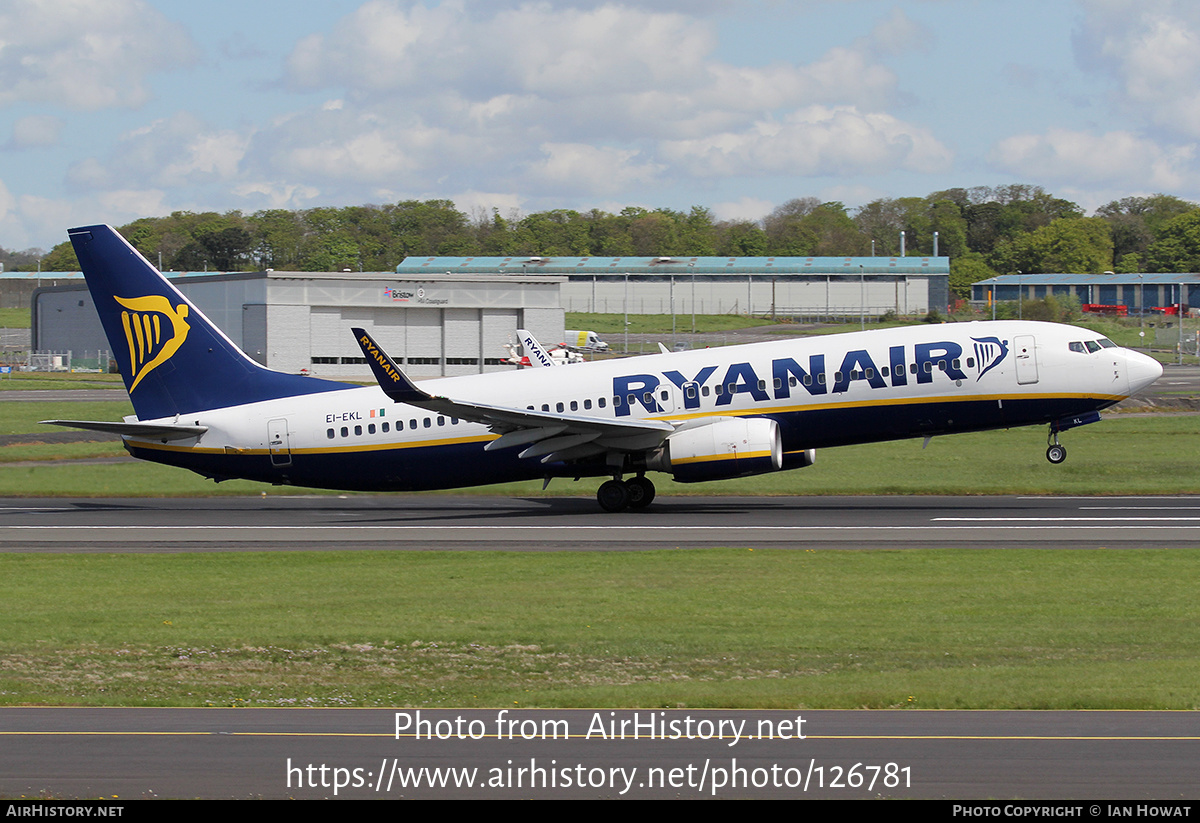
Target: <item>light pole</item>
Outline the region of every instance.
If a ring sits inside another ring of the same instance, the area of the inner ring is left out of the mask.
[[[1144,314],[1144,273],[1138,272],[1139,282],[1138,299],[1139,307],[1139,338],[1145,348]]]
[[[694,335],[696,331],[695,289],[695,275],[694,270],[695,262],[688,263],[690,273],[691,281],[692,334]]]
[[[860,326],[861,330],[865,330],[865,278],[864,267],[860,263]]]
[[[628,316],[628,272],[625,272],[624,279],[624,296],[623,300],[624,320],[624,350],[627,355],[629,351],[628,330],[629,325]]]

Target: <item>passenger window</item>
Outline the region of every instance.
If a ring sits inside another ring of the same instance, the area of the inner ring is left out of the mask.
[[[823,385],[827,382],[825,373],[820,373],[817,377],[819,384]]]
[[[564,411],[564,404],[561,402],[557,402],[556,405],[556,411],[560,413]]]
[[[592,407],[592,401],[590,398],[584,400],[583,406],[585,410],[590,410]]]
[[[803,383],[806,387],[812,385],[812,375],[806,374],[803,379]],[[792,381],[792,385],[795,386],[795,379],[793,376]]]
[[[410,430],[415,430],[418,426],[417,419],[410,419],[409,426]]]
[[[387,433],[390,431],[390,425],[388,422],[384,422],[383,424],[382,422],[382,432]]]
[[[438,416],[436,420],[438,426],[440,427],[445,425],[445,418],[442,416]]]
[[[331,428],[327,430],[327,437],[330,439],[334,439],[335,435],[335,430]]]
[[[598,406],[602,409],[606,407],[606,398],[602,397],[598,399]]]
[[[371,434],[375,434],[376,432],[376,425],[372,423],[368,425],[368,433]]]
[[[577,411],[578,409],[578,402],[574,400],[570,402],[570,410],[573,411]]]
[[[431,419],[429,418],[424,418],[423,423],[424,427],[426,428],[430,428],[431,426]]]
[[[354,428],[354,432],[356,436],[361,436],[362,434],[362,429],[361,425],[356,425]]]
[[[344,438],[349,436],[349,431],[347,427],[342,427],[340,433],[342,438],[343,437]]]

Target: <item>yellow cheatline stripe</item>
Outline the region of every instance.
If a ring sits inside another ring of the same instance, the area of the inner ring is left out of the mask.
[[[336,454],[356,452],[386,451],[471,443],[482,443],[497,439],[496,434],[479,436],[410,442],[396,442],[351,446],[293,449],[287,450],[292,454]],[[146,442],[131,439],[130,444],[136,447],[165,451],[210,454],[265,455],[272,453],[266,448],[252,448],[238,449],[233,452],[226,452],[225,447],[190,447],[158,442]]]
[[[768,451],[744,452],[735,452],[718,455],[712,455],[682,459],[683,460],[672,459],[672,465],[712,462],[741,459],[762,458],[769,458],[772,452]]]
[[[1040,394],[1008,394],[961,396],[937,396],[918,398],[884,399],[836,403],[813,403],[806,405],[725,410],[655,416],[643,419],[669,421],[678,421],[710,417],[760,416],[821,410],[895,406],[934,403],[1007,400],[1054,399],[1079,399],[1120,401],[1127,398],[1123,395],[1107,395],[1038,393]],[[396,442],[337,447],[293,448],[288,451],[293,454],[334,454],[420,448],[469,443],[484,443],[496,439],[498,435],[488,435],[420,441]],[[138,447],[166,451],[208,454],[226,454],[225,447],[192,447],[134,440],[132,444]],[[239,449],[234,453],[244,455],[270,454],[268,449]],[[724,457],[693,458],[686,461],[701,460],[733,459],[737,454]],[[757,452],[752,455],[742,454],[742,458],[764,456]]]
[[[684,420],[718,416],[754,416],[822,410],[912,405],[932,403],[936,404],[987,401],[1062,399],[1081,399],[1119,402],[1126,399],[1127,395],[1098,395],[1082,393],[1033,393],[956,396],[931,396],[911,398],[876,399],[830,403],[815,402],[803,405],[769,406],[762,403],[760,408],[699,411],[693,413],[661,415],[649,418],[659,420]]]

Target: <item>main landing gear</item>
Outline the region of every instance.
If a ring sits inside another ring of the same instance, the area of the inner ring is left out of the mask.
[[[597,500],[602,509],[608,512],[618,512],[628,508],[637,510],[647,507],[655,498],[655,488],[652,482],[642,474],[625,481],[615,478],[602,484],[597,493]]]
[[[1052,464],[1060,464],[1066,460],[1066,449],[1058,442],[1058,432],[1052,428],[1048,437],[1048,448],[1046,452],[1046,458]]]

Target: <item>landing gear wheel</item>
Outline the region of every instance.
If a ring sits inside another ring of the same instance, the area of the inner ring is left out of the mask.
[[[1065,461],[1066,457],[1066,451],[1064,446],[1055,444],[1048,447],[1046,454],[1047,460],[1051,463],[1057,465]]]
[[[625,483],[616,479],[607,481],[600,486],[597,493],[597,500],[602,509],[608,512],[619,512],[627,508],[630,504],[630,493]]]
[[[636,510],[648,507],[655,497],[655,488],[653,482],[644,476],[637,476],[624,482],[629,495],[629,507]]]

